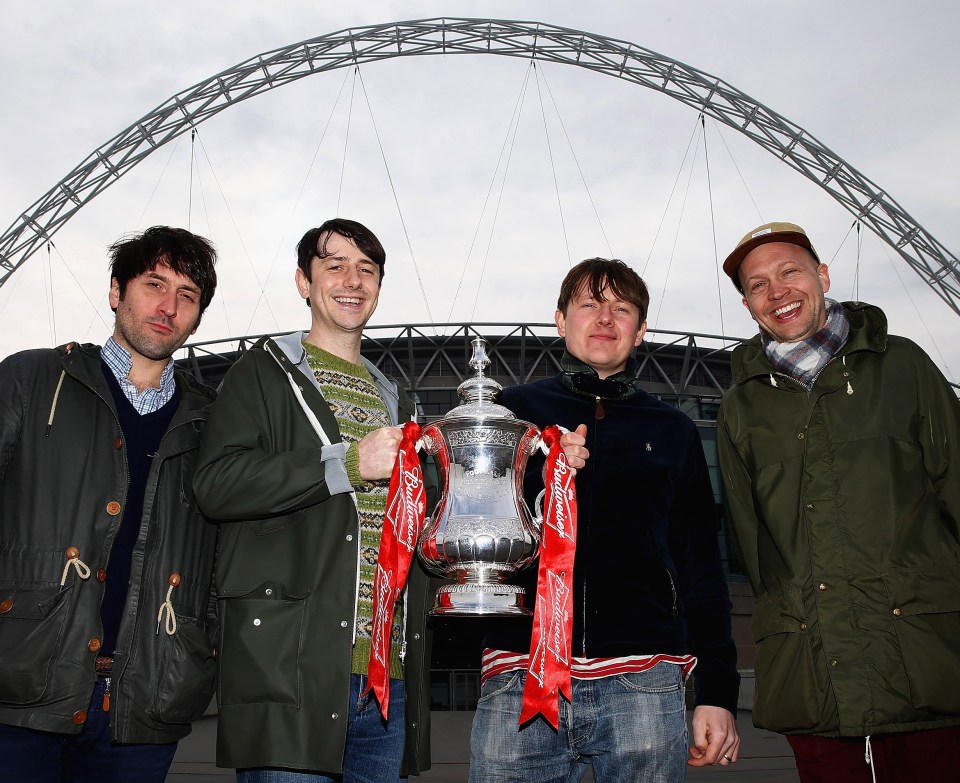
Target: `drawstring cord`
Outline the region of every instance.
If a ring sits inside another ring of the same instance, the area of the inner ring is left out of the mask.
[[[876,775],[871,743],[871,736],[867,735],[865,739],[865,751],[864,755],[865,763],[870,767],[872,783],[876,783]]]
[[[59,396],[65,376],[65,370],[61,370],[59,378],[52,401],[50,412],[45,432],[45,437],[48,437],[52,428]]]
[[[67,548],[66,552],[67,560],[64,566],[60,583],[60,588],[64,587],[70,568],[73,567],[80,579],[86,580],[90,577],[91,573],[89,566],[79,559],[80,552],[77,547],[72,546]]]
[[[52,428],[59,396],[65,376],[65,370],[62,368],[52,401],[50,412],[45,432],[45,437],[48,437]],[[71,342],[65,345],[65,352],[68,356],[76,346],[76,342]]]
[[[169,586],[167,592],[166,597],[160,608],[157,618],[157,624],[156,635],[159,635],[161,624],[164,624],[164,629],[167,635],[171,636],[175,634],[177,629],[177,621],[173,605],[171,600],[173,589],[181,583],[181,576],[177,573],[172,573],[168,579]]]
[[[853,392],[851,383],[848,379],[847,384],[847,394],[852,396]],[[845,356],[842,356],[842,363],[845,369],[846,366]]]

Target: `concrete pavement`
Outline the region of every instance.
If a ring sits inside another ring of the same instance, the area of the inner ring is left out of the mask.
[[[738,729],[742,737],[740,759],[737,764],[728,767],[688,768],[687,781],[706,781],[713,775],[717,783],[798,783],[799,779],[791,750],[783,736],[753,727],[750,710],[740,710]],[[470,727],[473,717],[473,711],[449,712],[445,711],[432,714],[432,738],[433,764],[432,769],[418,777],[411,778],[409,783],[467,783]],[[225,783],[234,779],[233,770],[215,768],[216,716],[208,716],[195,724],[193,732],[181,742],[166,783]],[[583,783],[593,780],[589,773]]]

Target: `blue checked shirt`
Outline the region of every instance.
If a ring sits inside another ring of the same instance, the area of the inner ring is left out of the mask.
[[[173,359],[169,360],[162,373],[159,388],[149,388],[139,393],[136,387],[128,378],[133,363],[130,354],[121,346],[111,336],[101,349],[101,357],[111,370],[125,396],[140,415],[154,412],[170,401],[176,389]]]

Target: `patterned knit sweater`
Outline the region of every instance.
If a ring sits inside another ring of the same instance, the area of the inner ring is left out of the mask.
[[[389,480],[366,482],[359,474],[357,442],[374,430],[391,424],[385,404],[370,374],[362,364],[353,364],[304,341],[308,363],[337,422],[343,442],[349,444],[346,459],[347,474],[354,488],[360,525],[360,578],[356,622],[356,641],[353,653],[353,673],[366,674],[370,655],[372,632],[372,595],[385,509]],[[390,674],[391,678],[402,678],[403,672],[400,654],[404,626],[402,602],[398,602],[392,628]]]

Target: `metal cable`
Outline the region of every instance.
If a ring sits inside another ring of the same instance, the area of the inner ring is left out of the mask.
[[[703,139],[705,162],[708,190],[708,196],[710,208],[711,226],[713,241],[714,259],[714,268],[716,279],[716,288],[722,335],[726,333],[725,329],[723,311],[723,303],[721,291],[720,262],[718,252],[718,247],[711,175],[705,121],[701,114],[701,119],[703,131]]]
[[[569,241],[564,217],[562,201],[560,190],[552,148],[549,130],[544,107],[542,93],[540,89],[540,82],[539,71],[534,63],[535,74],[537,75],[536,83],[538,99],[540,107],[548,156],[550,162],[557,200],[560,222],[568,259],[568,267],[572,267],[572,260]]]
[[[508,125],[500,151],[470,244],[461,272],[446,320],[449,324],[452,320],[453,312],[465,278],[467,268],[479,235],[480,230],[497,178],[502,161],[513,131],[515,139],[515,121],[518,125],[522,105],[529,79],[533,66],[532,61],[527,68]]]
[[[541,69],[539,73],[546,88],[567,144],[573,158],[588,198],[598,223],[601,233],[606,244],[610,257],[615,257],[612,247],[604,227],[598,210],[572,143],[567,131],[558,107],[546,78],[545,72]]]
[[[359,67],[357,67],[357,75],[366,104],[377,141],[399,217],[417,280],[427,313],[429,321],[434,322],[428,298],[425,291],[421,275],[414,252],[393,179],[387,160],[370,102]]]

